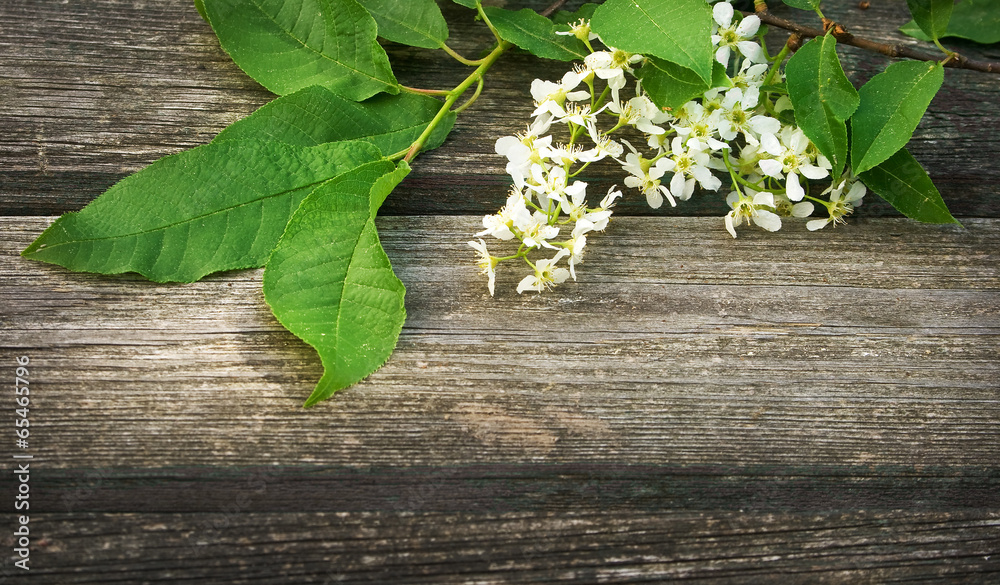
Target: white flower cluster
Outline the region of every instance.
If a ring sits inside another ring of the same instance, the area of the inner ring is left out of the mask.
[[[611,206],[622,193],[612,188],[596,208],[587,207],[586,183],[573,179],[589,164],[607,158],[616,160],[627,174],[624,184],[641,192],[652,209],[690,199],[696,187],[717,192],[724,182],[712,171],[729,176],[732,190],[726,199],[732,210],[724,217],[725,228],[736,238],[736,227],[749,222],[769,231],[779,230],[784,217],[810,217],[818,204],[825,206],[829,217],[807,222],[810,231],[840,220],[862,202],[866,187],[848,172],[819,196],[829,195],[828,200],[809,196],[807,179],[829,178],[832,166],[796,125],[789,123],[791,102],[783,92],[772,88],[782,80],[779,60],[772,63],[756,37],[761,21],[753,15],[734,20],[736,13],[727,1],[713,5],[715,58],[727,71],[725,83],[669,112],[657,107],[636,80],[631,99],[623,95],[633,68],[646,61],[643,55],[630,54],[606,45],[604,50],[594,50],[590,42],[597,39],[586,21],[577,22],[569,32],[585,42],[592,52],[557,82],[535,79],[530,88],[536,107],[526,132],[498,139],[495,152],[504,156],[514,185],[503,209],[483,218],[483,228],[469,244],[478,251],[479,265],[488,277],[489,292],[494,294],[495,270],[499,262],[522,257],[532,271],[518,283],[517,292],[542,291],[577,275],[574,268],[582,261],[587,233],[604,230],[612,214]],[[504,257],[491,255],[482,236],[521,242],[516,253]],[[613,140],[610,135],[627,127],[644,137],[649,150],[641,152],[625,139]],[[566,126],[567,142],[554,144],[549,129],[556,124]],[[528,253],[550,249],[554,255],[532,262]],[[602,79],[606,87],[597,95],[594,81]]]

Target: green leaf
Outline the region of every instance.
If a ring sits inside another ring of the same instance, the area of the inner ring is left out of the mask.
[[[820,0],[782,0],[783,3],[792,7],[810,11],[814,11],[818,9],[820,5]]]
[[[859,94],[844,72],[836,51],[837,41],[831,34],[807,42],[788,61],[785,72],[787,89],[794,106],[798,107],[796,103],[811,104],[821,103],[827,106],[836,119],[844,121],[851,117],[857,109],[860,101]]]
[[[851,120],[852,141],[851,154],[851,164],[856,175],[874,167],[887,159],[907,143],[931,101],[943,82],[943,68],[941,64],[918,61],[904,61],[894,63],[863,86],[860,91],[860,105]]]
[[[515,12],[491,6],[483,8],[485,13],[502,38],[539,57],[564,61],[582,60],[590,53],[585,44],[573,36],[555,34],[556,28],[552,21],[530,9],[525,9]]]
[[[922,166],[904,147],[887,160],[860,175],[863,183],[878,194],[896,209],[908,217],[927,223],[959,223],[950,213],[940,194]]]
[[[366,8],[376,21],[378,28],[378,36],[391,41],[411,46],[432,49],[440,48],[444,45],[449,33],[447,25],[438,6],[434,0],[356,0]]]
[[[838,119],[825,104],[819,104],[813,107],[800,109],[796,106],[794,112],[795,121],[802,129],[805,134],[819,150],[833,165],[831,175],[836,177],[841,175],[847,163],[848,153],[848,135],[846,122]]]
[[[713,79],[711,85],[705,83],[695,72],[676,64],[653,57],[648,59],[636,72],[636,76],[641,80],[643,88],[657,107],[670,110],[678,108],[688,101],[702,94],[712,87],[730,87],[731,85],[723,64],[716,62],[713,67]]]
[[[682,66],[693,71],[706,83],[711,83],[714,57],[710,36],[713,22],[711,7],[703,0],[609,0],[595,10],[591,23],[592,29],[608,44],[624,51],[658,57]]]
[[[61,265],[71,270],[110,274],[137,272],[156,282],[176,281],[192,282],[211,272],[262,266],[281,235],[288,220],[303,198],[321,183],[381,156],[376,147],[364,142],[332,143],[310,148],[274,143],[225,141],[206,145],[163,158],[117,183],[79,212],[65,213],[21,254],[25,257]]]
[[[990,44],[1000,42],[1000,0],[964,0],[953,6],[953,11],[945,32],[938,38],[949,37],[961,38],[984,44]],[[931,40],[914,21],[910,21],[900,29],[903,33],[927,41]]]
[[[208,23],[208,17],[204,5],[204,0],[193,0],[195,5],[196,9],[201,17]]]
[[[939,39],[945,34],[954,6],[954,0],[907,0],[907,4],[914,21],[926,35],[933,39]]]
[[[785,69],[788,93],[793,105],[796,121],[806,135],[834,165],[833,177],[842,174],[847,161],[848,145],[847,129],[845,122],[856,110],[859,104],[859,94],[845,75],[836,52],[836,41],[832,35],[826,35],[805,43],[789,60]]]
[[[312,85],[320,85],[336,93],[355,100],[361,100],[380,92],[397,93],[399,89],[385,53],[376,40],[377,30],[375,20],[356,0],[204,0],[210,23],[220,40],[222,46],[240,68],[269,90],[282,96]]]
[[[475,10],[477,6],[480,2],[480,0],[453,0],[453,2],[462,6]]]
[[[389,161],[379,161],[358,168],[319,186],[302,204],[293,216],[265,268],[263,286],[265,298],[278,320],[288,329],[316,349],[324,366],[324,374],[304,405],[310,406],[359,381],[380,367],[392,353],[405,320],[404,286],[395,275],[378,238],[374,221],[377,209],[388,194],[410,170],[404,160],[397,170]]]
[[[575,12],[563,10],[559,10],[553,15],[552,20],[556,25],[570,25],[582,20],[580,19],[589,21],[592,17],[594,12],[599,5],[594,3],[587,3],[580,6],[580,8]],[[568,29],[568,27],[563,27],[563,29]]]
[[[322,143],[363,139],[376,145],[382,153],[391,154],[407,149],[418,137],[442,107],[442,102],[427,96],[404,93],[393,95],[378,95],[359,103],[337,95],[319,86],[311,86],[289,95],[278,98],[263,106],[249,116],[227,127],[216,137],[215,141],[239,139],[273,140],[300,146],[314,146]],[[456,115],[449,111],[434,130],[424,149],[429,150],[440,146],[452,128]]]

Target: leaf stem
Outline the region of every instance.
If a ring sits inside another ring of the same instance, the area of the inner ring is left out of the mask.
[[[464,80],[457,86],[449,92],[441,108],[417,139],[411,145],[402,160],[409,162],[419,153],[433,131],[449,112],[457,100],[474,83],[480,84],[476,92],[469,102],[474,101],[478,96],[481,90],[483,76],[503,53],[513,45],[504,41],[500,41],[494,50],[482,60],[481,64]],[[472,104],[467,101],[459,110]]]
[[[480,17],[487,26],[494,36],[499,44],[501,44],[505,42],[486,14],[482,6],[481,2],[476,1],[476,6],[478,13]]]
[[[944,47],[941,43],[939,39],[936,38],[932,40],[934,43],[947,57],[944,63],[946,63],[952,59],[957,58],[958,54]]]
[[[477,66],[482,63],[483,59],[474,60],[466,58],[461,55],[455,51],[446,44],[442,43],[441,48],[442,50],[457,61],[465,65],[473,66]]]
[[[403,85],[398,86],[404,91],[415,94],[424,95],[434,95],[445,96],[450,94],[452,90],[427,89],[410,87]]]

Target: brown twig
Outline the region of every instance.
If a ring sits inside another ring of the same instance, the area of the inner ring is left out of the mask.
[[[552,14],[566,3],[566,0],[556,0],[548,7],[540,12],[538,13],[547,17]]]
[[[838,42],[897,58],[906,58],[925,61],[943,61],[946,57],[939,55],[927,54],[905,45],[880,43],[852,35],[841,25],[832,21],[824,21],[824,28],[828,30],[832,29],[832,33]],[[773,15],[765,8],[752,13],[744,13],[744,15],[755,14],[766,24],[780,28],[797,34],[806,39],[825,35],[827,31],[802,25]],[[956,54],[944,62],[944,66],[949,67],[967,69],[990,73],[1000,73],[1000,63],[973,60]]]

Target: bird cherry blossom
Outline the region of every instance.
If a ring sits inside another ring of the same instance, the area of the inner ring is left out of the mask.
[[[584,42],[590,53],[557,81],[533,80],[529,92],[535,105],[527,131],[497,139],[494,150],[504,158],[513,186],[503,209],[483,218],[483,228],[469,244],[475,251],[480,271],[488,277],[487,289],[493,296],[499,265],[519,258],[530,270],[515,286],[518,293],[545,291],[576,277],[592,236],[608,228],[615,204],[624,193],[613,186],[595,208],[588,201],[588,183],[577,178],[590,164],[619,164],[627,191],[637,191],[652,209],[660,208],[665,200],[674,206],[693,197],[697,190],[720,191],[725,177],[731,186],[723,226],[735,239],[739,226],[751,225],[769,232],[779,231],[785,223],[810,217],[818,207],[824,207],[828,217],[806,220],[808,230],[817,230],[831,223],[841,223],[862,201],[866,188],[849,170],[818,196],[810,196],[807,182],[828,178],[833,166],[788,115],[792,105],[786,93],[772,88],[784,80],[780,66],[771,65],[756,37],[761,21],[754,15],[740,18],[730,4],[722,0],[712,7],[714,57],[728,72],[698,96],[672,108],[661,108],[634,72],[648,61],[645,55],[630,53],[604,43],[583,18],[557,34],[572,35]],[[496,255],[487,248],[486,236],[499,240],[499,245],[517,248],[507,255]],[[618,132],[642,135],[649,151],[641,151]]]

